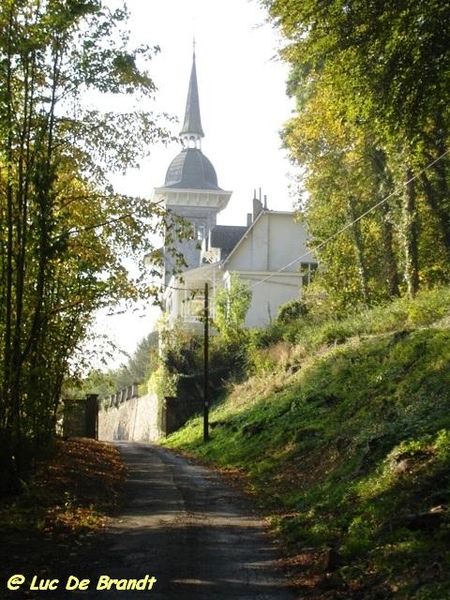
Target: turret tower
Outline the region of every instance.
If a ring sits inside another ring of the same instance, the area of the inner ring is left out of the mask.
[[[204,135],[201,120],[196,65],[195,45],[194,48],[184,119],[180,135],[183,148],[179,154],[173,159],[168,168],[163,186],[155,189],[154,196],[156,200],[164,201],[166,208],[174,214],[183,218],[191,224],[193,232],[193,239],[176,243],[177,248],[184,256],[188,269],[200,267],[200,248],[207,249],[210,231],[216,224],[218,213],[226,207],[231,196],[231,192],[221,189],[218,185],[218,181],[215,169],[211,162],[203,153],[201,149],[201,142]],[[170,257],[166,257],[166,279],[171,273]]]

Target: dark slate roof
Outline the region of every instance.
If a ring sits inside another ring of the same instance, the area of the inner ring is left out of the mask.
[[[219,190],[216,172],[212,164],[199,148],[184,148],[173,160],[167,170],[164,187],[184,189],[194,189]]]
[[[210,246],[214,248],[219,248],[222,250],[221,255],[221,260],[225,259],[245,234],[247,232],[248,228],[244,226],[233,226],[217,225],[211,230],[210,237]]]
[[[204,138],[204,133],[202,128],[200,112],[199,97],[197,79],[195,57],[194,53],[189,85],[185,113],[185,117],[183,126],[180,135],[189,135],[193,134]]]

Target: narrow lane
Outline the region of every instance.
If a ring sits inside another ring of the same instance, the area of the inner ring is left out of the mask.
[[[88,591],[75,593],[91,600],[139,599],[160,600],[293,600],[295,596],[277,565],[277,553],[261,521],[248,507],[248,503],[215,472],[186,460],[164,449],[146,444],[120,442],[118,446],[128,469],[124,504],[102,537],[102,548],[89,566],[91,583]],[[124,582],[112,585],[110,589],[94,589],[102,574],[106,587],[110,578],[125,580],[136,579],[146,586],[145,591],[116,589],[125,586]],[[151,577],[157,578],[152,586]]]

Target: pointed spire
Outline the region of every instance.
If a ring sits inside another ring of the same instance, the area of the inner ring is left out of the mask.
[[[193,59],[186,105],[184,123],[180,135],[185,146],[187,147],[194,144],[194,147],[200,147],[201,138],[204,137],[201,121],[198,89],[196,69],[195,42],[194,38],[193,47]]]

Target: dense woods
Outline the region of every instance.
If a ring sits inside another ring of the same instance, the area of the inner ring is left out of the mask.
[[[135,164],[150,143],[167,135],[149,112],[140,110],[112,112],[98,110],[93,102],[86,103],[87,94],[103,94],[105,107],[119,94],[133,94],[143,107],[149,106],[155,88],[144,59],[152,58],[158,49],[143,47],[130,50],[125,26],[127,14],[122,8],[112,12],[99,0],[3,0],[0,16],[0,462],[3,474],[2,486],[6,488],[14,483],[36,450],[48,447],[54,438],[56,417],[62,384],[73,355],[97,309],[125,297],[133,298],[150,292],[144,275],[134,279],[124,266],[124,257],[142,255],[151,248],[150,235],[165,224],[162,209],[148,201],[116,195],[108,182],[106,172]]]
[[[316,285],[326,291],[331,306],[341,312],[346,306],[369,305],[403,294],[415,295],[419,288],[448,282],[450,239],[449,173],[450,5],[436,0],[381,2],[362,0],[293,0],[263,0],[273,22],[281,30],[284,41],[280,56],[291,65],[287,92],[296,99],[296,112],[283,130],[283,138],[293,160],[303,167],[298,204],[299,215],[309,226],[312,242],[323,268]]]

